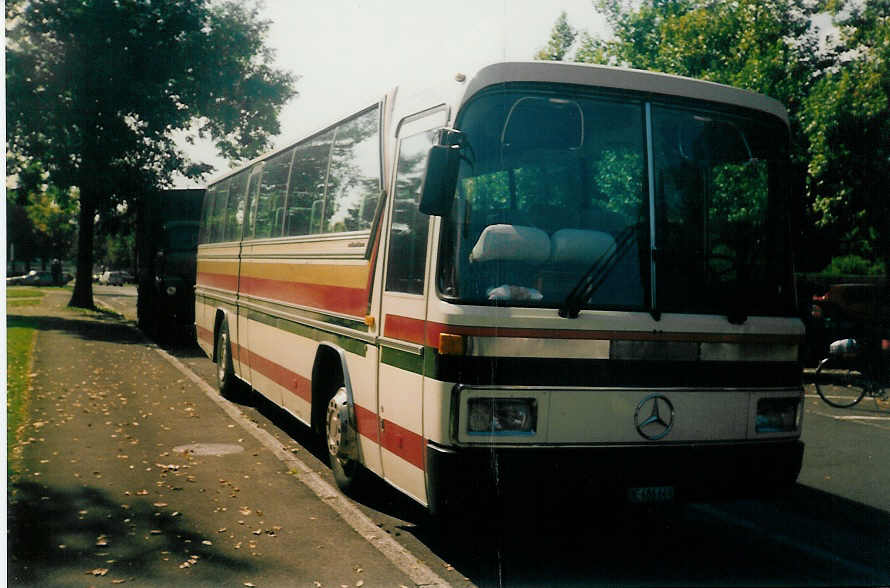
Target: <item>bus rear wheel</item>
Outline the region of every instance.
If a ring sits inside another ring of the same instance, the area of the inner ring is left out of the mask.
[[[362,468],[357,455],[357,433],[351,415],[346,388],[341,385],[328,403],[325,422],[326,443],[333,475],[338,486],[344,493],[354,491],[360,483]]]

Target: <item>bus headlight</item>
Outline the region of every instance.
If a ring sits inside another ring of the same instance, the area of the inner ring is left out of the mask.
[[[472,435],[511,434],[535,434],[537,425],[537,401],[533,398],[469,398],[468,403],[468,413],[467,433]]]
[[[755,427],[756,433],[775,433],[795,431],[799,425],[799,408],[800,402],[799,398],[762,398],[758,400]]]

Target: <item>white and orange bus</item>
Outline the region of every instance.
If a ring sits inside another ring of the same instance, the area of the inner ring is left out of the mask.
[[[433,511],[513,475],[530,485],[536,479],[567,472],[638,501],[663,500],[695,493],[793,484],[801,467],[802,386],[798,351],[805,329],[796,314],[789,227],[792,187],[787,111],[771,98],[726,86],[649,72],[553,62],[498,62],[416,95],[395,90],[365,108],[208,185],[198,255],[196,322],[198,343],[217,363],[220,389],[226,393],[245,383],[326,438],[337,483],[346,490],[368,470]]]

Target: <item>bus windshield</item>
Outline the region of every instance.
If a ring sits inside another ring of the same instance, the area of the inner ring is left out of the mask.
[[[643,97],[586,92],[563,86],[503,87],[478,95],[466,105],[456,124],[465,136],[453,212],[444,218],[438,284],[442,297],[459,303],[560,308],[575,297],[579,308],[726,314],[743,317],[753,314],[782,315],[793,309],[785,200],[789,187],[787,180],[787,130],[781,121],[759,113],[718,111],[705,105],[647,103]]]

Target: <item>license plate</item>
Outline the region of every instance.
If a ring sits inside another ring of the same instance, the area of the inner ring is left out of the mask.
[[[674,501],[675,493],[674,487],[670,486],[656,486],[654,487],[648,487],[630,488],[628,491],[628,497],[631,503],[657,503]]]

